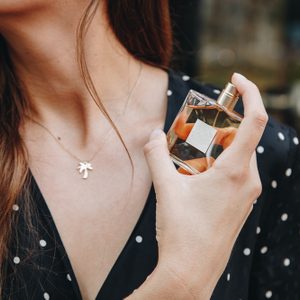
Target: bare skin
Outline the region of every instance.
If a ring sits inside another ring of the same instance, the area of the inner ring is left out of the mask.
[[[87,1],[2,0],[0,6],[0,31],[9,43],[12,57],[29,96],[32,117],[43,124],[59,137],[66,148],[83,160],[89,158],[101,146],[101,150],[93,161],[94,169],[87,181],[82,180],[76,170],[78,162],[63,150],[46,131],[27,119],[21,129],[30,157],[29,166],[48,204],[74,270],[84,300],[94,299],[127,240],[142,211],[153,179],[158,201],[157,210],[157,236],[159,247],[159,259],[158,266],[148,280],[128,299],[209,299],[214,287],[225,267],[235,240],[261,190],[254,152],[265,126],[267,118],[259,93],[255,85],[239,74],[231,78],[245,99],[245,118],[234,141],[207,172],[196,176],[187,176],[177,173],[169,158],[164,134],[156,132],[145,146],[153,129],[163,127],[167,104],[166,93],[168,81],[167,73],[159,69],[144,65],[141,79],[128,106],[128,110],[122,115],[128,86],[132,86],[138,75],[140,63],[130,56],[114,37],[107,24],[101,5],[92,23],[85,42],[89,69],[102,100],[119,129],[133,159],[136,174],[130,191],[130,165],[127,155],[118,138],[89,96],[80,77],[75,52],[75,31]],[[147,162],[143,152],[144,147]]]
[[[89,159],[100,146],[102,149],[93,161],[93,169],[87,181],[81,179],[76,169],[78,162],[64,151],[45,130],[27,120],[24,125],[23,133],[30,156],[30,168],[47,202],[73,267],[84,299],[94,299],[133,229],[142,210],[151,186],[151,177],[142,151],[152,129],[163,128],[166,110],[166,94],[168,77],[164,71],[144,65],[142,71],[140,80],[133,94],[125,114],[120,116],[123,111],[128,90],[127,83],[131,87],[138,76],[140,65],[117,41],[109,29],[101,9],[95,17],[86,39],[87,61],[90,67],[90,71],[103,102],[119,129],[131,154],[134,163],[135,173],[132,192],[130,189],[130,177],[131,167],[126,153],[117,136],[88,94],[82,82],[77,65],[75,53],[75,30],[87,1],[81,1],[82,7],[68,0],[63,6],[57,0],[40,7],[38,12],[20,7],[20,14],[1,17],[1,31],[9,42],[17,69],[29,92],[32,116],[60,137],[63,145],[80,158]]]

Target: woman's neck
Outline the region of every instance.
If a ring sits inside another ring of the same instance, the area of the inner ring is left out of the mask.
[[[78,5],[70,4],[53,5],[51,9],[30,12],[14,15],[0,21],[1,31],[8,43],[13,61],[18,75],[25,87],[29,97],[31,109],[36,118],[47,124],[51,115],[60,116],[66,121],[74,123],[88,119],[99,113],[86,89],[82,79],[77,60],[76,47],[76,30],[85,9],[84,5],[79,1]],[[139,62],[132,57],[118,41],[109,27],[101,4],[100,4],[83,42],[86,56],[86,60],[89,71],[99,94],[104,104],[107,108],[112,110],[121,105],[128,92],[128,85],[132,86],[139,71]]]

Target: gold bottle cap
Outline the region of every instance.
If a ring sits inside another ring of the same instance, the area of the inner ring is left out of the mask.
[[[221,93],[217,101],[217,103],[225,107],[229,110],[233,110],[238,100],[239,96],[239,94],[236,87],[231,83],[227,83],[226,87],[224,89]]]

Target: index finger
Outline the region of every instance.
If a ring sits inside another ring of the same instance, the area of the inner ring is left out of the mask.
[[[231,145],[228,149],[228,151],[232,151],[238,157],[239,161],[245,160],[245,159],[249,162],[253,153],[255,150],[261,138],[268,120],[268,116],[265,109],[260,93],[256,85],[241,74],[234,73],[232,77],[232,82],[237,88],[239,92],[242,97],[244,106],[244,118]]]

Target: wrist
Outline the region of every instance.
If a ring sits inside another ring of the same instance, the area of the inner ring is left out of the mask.
[[[129,296],[126,300],[134,300],[151,299],[170,300],[168,299],[177,300],[209,300],[211,293],[208,292],[206,287],[203,283],[199,282],[197,288],[189,284],[189,276],[186,276],[186,280],[184,280],[175,273],[167,265],[163,264],[158,264],[154,271],[152,273],[146,280],[133,294]],[[202,285],[203,288],[199,287]]]
[[[177,293],[177,292],[178,286],[174,280],[158,265],[151,274],[147,278],[144,283],[129,296],[126,300],[131,300],[158,299],[163,300],[174,299],[185,299],[183,298],[179,298],[174,295],[181,295]]]
[[[162,278],[167,278],[166,280],[169,284],[173,293],[173,297],[172,299],[180,300],[183,299],[209,300],[211,298],[212,290],[214,289],[210,289],[208,282],[204,279],[205,276],[201,276],[197,270],[199,269],[192,267],[190,268],[184,263],[178,261],[173,262],[167,259],[164,263],[159,264],[159,268]]]

